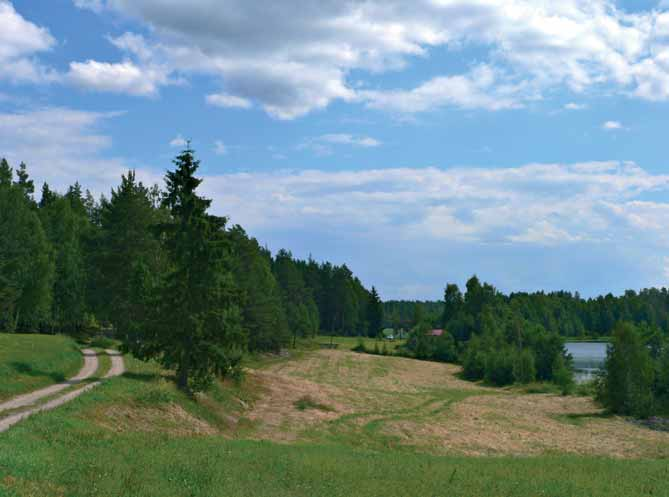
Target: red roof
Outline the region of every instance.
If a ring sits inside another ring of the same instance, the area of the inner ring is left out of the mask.
[[[442,336],[444,332],[444,330],[442,329],[433,329],[428,332],[428,335],[433,336]]]

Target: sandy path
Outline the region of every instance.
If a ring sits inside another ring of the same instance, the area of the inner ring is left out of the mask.
[[[98,368],[98,360],[95,351],[88,349],[84,349],[81,351],[84,356],[84,365],[77,375],[64,382],[52,385],[36,391],[21,395],[10,400],[0,404],[0,412],[19,408],[32,405],[41,399],[55,394],[81,382],[89,378],[95,373]]]
[[[111,367],[105,376],[105,378],[108,378],[121,375],[125,372],[125,368],[122,353],[110,349],[104,351],[110,356],[111,360]]]
[[[69,392],[42,405],[10,416],[0,420],[0,433],[7,430],[14,425],[32,415],[37,413],[54,409],[70,401],[101,384],[101,381],[96,381],[76,390]],[[103,378],[109,378],[123,374],[125,370],[122,354],[113,350],[106,350],[106,352],[111,358],[112,365],[110,369]],[[97,357],[95,360],[97,365]]]

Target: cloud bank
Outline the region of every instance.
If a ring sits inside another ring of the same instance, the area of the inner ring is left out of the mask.
[[[114,14],[141,23],[149,34],[127,33],[111,40],[128,60],[121,62],[88,61],[71,67],[71,79],[83,87],[151,96],[172,78],[204,73],[219,81],[221,91],[205,97],[211,105],[247,109],[257,104],[276,119],[293,119],[322,108],[337,100],[361,103],[370,107],[398,113],[422,112],[444,106],[495,111],[519,108],[558,87],[576,94],[597,92],[655,101],[669,100],[669,13],[664,7],[630,14],[608,0],[546,2],[541,0],[443,0],[342,2],[338,0],[281,2],[233,0],[195,0],[187,2],[156,0],[75,0],[76,5],[104,15]],[[410,88],[375,88],[353,85],[348,78],[353,70],[362,75],[402,70],[417,58],[428,58],[441,46],[455,53],[472,46],[484,51],[484,60],[459,73],[443,71]],[[120,83],[112,84],[116,73]],[[143,78],[133,76],[141,70]]]

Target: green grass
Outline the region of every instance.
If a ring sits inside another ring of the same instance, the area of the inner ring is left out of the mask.
[[[43,419],[15,430],[0,440],[0,496],[46,495],[76,497],[130,497],[287,496],[422,496],[520,496],[621,497],[669,494],[669,473],[666,461],[631,461],[563,456],[524,458],[487,458],[443,457],[388,450],[376,451],[356,450],[346,446],[306,444],[289,445],[245,440],[229,440],[219,437],[172,438],[139,434],[113,436],[85,425],[79,428],[62,416],[47,422]]]
[[[23,334],[10,334],[0,333],[0,400],[2,400],[55,383],[60,382],[77,373],[83,364],[83,358],[74,340],[64,336],[55,335]]]
[[[665,460],[626,460],[568,455],[529,457],[472,457],[430,454],[397,444],[382,428],[390,422],[448,417],[451,405],[479,392],[440,388],[411,393],[389,393],[387,407],[344,415],[333,421],[328,430],[300,442],[276,443],[248,439],[254,434],[253,421],[243,419],[245,407],[262,397],[263,392],[251,377],[245,384],[217,383],[207,395],[192,399],[175,389],[172,379],[153,364],[126,358],[127,374],[111,380],[54,411],[37,414],[0,435],[0,497],[38,496],[99,497],[320,496],[477,496],[620,497],[669,494],[669,463]],[[198,436],[180,431],[184,422],[160,417],[124,423],[124,412],[168,411],[174,405],[217,428],[221,435]],[[330,381],[344,381],[356,371],[344,360],[342,370],[318,372]],[[572,414],[560,420],[568,425],[588,421]],[[235,426],[230,424],[229,417],[239,418]],[[111,424],[121,428],[113,431],[105,427]]]
[[[395,340],[391,341],[387,340],[377,340],[373,338],[365,337],[340,337],[320,336],[314,339],[317,343],[329,344],[331,340],[334,344],[338,344],[338,350],[351,350],[359,344],[360,340],[362,340],[368,350],[373,350],[376,344],[380,350],[382,349],[384,344],[390,353],[406,342],[403,340]]]
[[[297,409],[302,411],[310,409],[314,409],[326,412],[332,412],[333,408],[329,406],[322,403],[319,403],[309,396],[305,395],[296,401],[294,405]]]

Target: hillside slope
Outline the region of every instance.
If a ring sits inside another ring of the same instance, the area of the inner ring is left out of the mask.
[[[209,393],[191,400],[176,390],[165,372],[127,357],[129,372],[55,411],[34,416],[0,436],[0,495],[135,496],[300,496],[515,495],[592,496],[669,495],[665,458],[669,453],[669,434],[649,431],[620,418],[604,417],[588,398],[520,394],[516,391],[486,388],[458,379],[456,366],[338,351],[313,351],[286,358],[261,360],[254,364],[243,385],[219,384]]]

